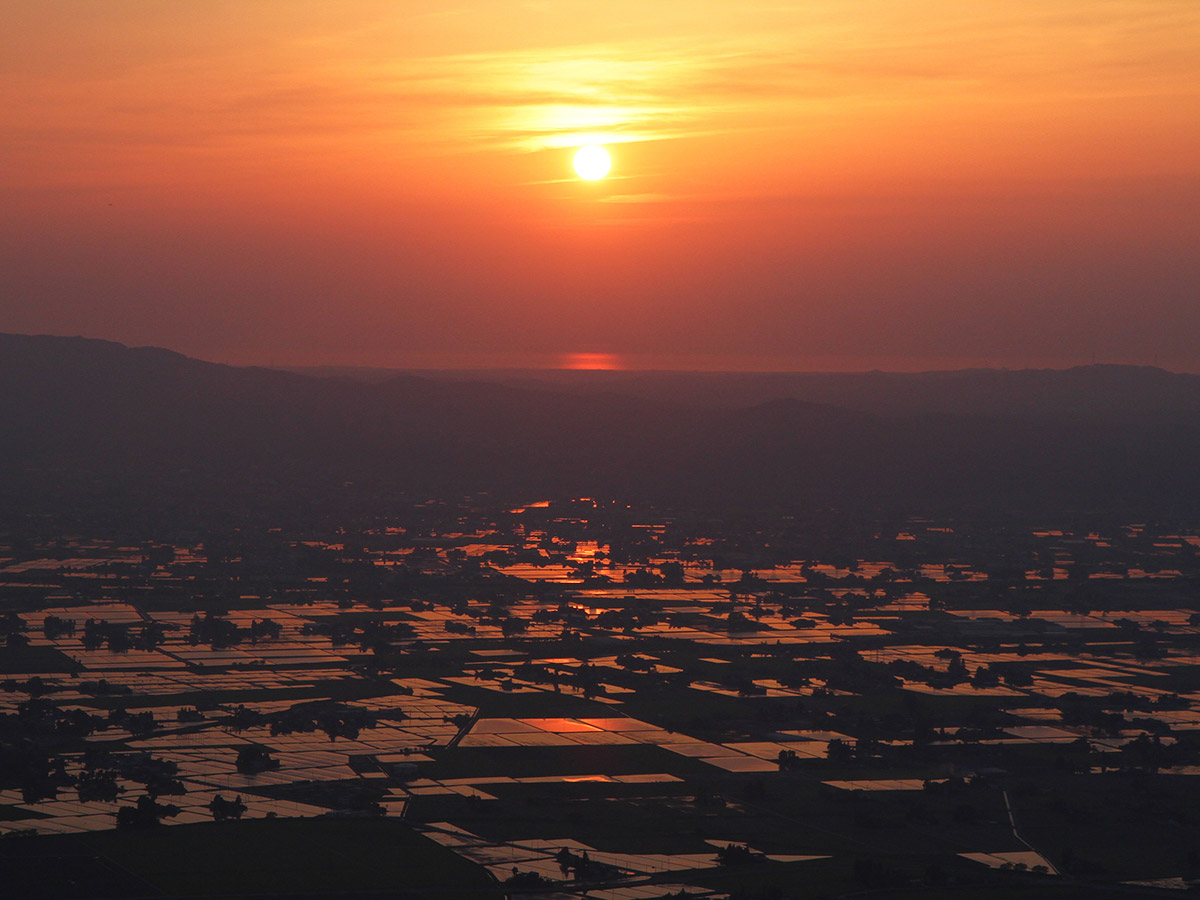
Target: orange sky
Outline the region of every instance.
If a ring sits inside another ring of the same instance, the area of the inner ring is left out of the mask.
[[[570,353],[610,354],[632,365],[769,368],[901,368],[1121,361],[1200,370],[1200,8],[1196,0],[813,0],[807,2],[448,0],[10,0],[0,4],[0,330],[97,336],[235,362],[382,365],[548,365]],[[605,143],[615,159],[611,177],[589,184],[572,175],[571,151],[582,143]]]

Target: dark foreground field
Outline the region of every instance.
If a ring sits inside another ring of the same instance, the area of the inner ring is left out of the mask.
[[[135,834],[113,832],[10,838],[0,841],[0,879],[4,897],[25,900],[138,900],[149,898],[311,900],[348,897],[418,900],[459,897],[498,900],[507,894],[480,869],[400,822],[379,820],[282,819],[179,826]],[[863,890],[864,861],[831,860],[802,864],[770,863],[744,868],[724,868],[692,876],[702,887],[727,892],[737,900],[772,900],[781,896],[815,898],[862,896],[916,900],[1078,900],[1124,896],[1174,896],[1170,892],[1130,886],[1047,884],[1037,876],[1011,872],[983,872],[968,864],[944,870],[946,884],[897,887],[887,881],[920,880],[922,860],[898,857],[891,861],[878,857],[865,864],[877,886]],[[596,897],[610,896],[601,888]]]
[[[328,897],[362,895],[421,900],[434,897],[474,897],[491,900],[505,895],[483,870],[396,821],[281,819],[175,826],[135,834],[111,831],[91,834],[10,838],[0,842],[0,894],[13,900],[81,900],[93,898]]]

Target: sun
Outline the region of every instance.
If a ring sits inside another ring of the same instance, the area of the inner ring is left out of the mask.
[[[574,170],[581,178],[591,181],[603,178],[610,170],[612,162],[609,154],[605,148],[595,145],[581,147],[576,153],[573,160]]]

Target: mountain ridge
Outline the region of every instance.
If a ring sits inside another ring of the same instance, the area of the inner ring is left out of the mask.
[[[1116,367],[1076,372],[1093,398],[1114,384],[1125,385],[1119,403],[1061,415],[990,391],[958,397],[963,410],[939,410],[933,402],[889,409],[887,391],[873,403],[885,413],[788,395],[733,408],[621,392],[622,379],[603,380],[603,390],[577,391],[405,373],[374,383],[204,362],[160,348],[137,348],[87,339],[0,335],[0,494],[14,510],[85,508],[107,497],[142,506],[283,509],[309,498],[325,498],[334,510],[349,485],[382,511],[393,497],[443,497],[483,492],[520,499],[536,496],[605,496],[652,502],[764,509],[799,504],[842,506],[889,504],[917,510],[961,505],[1171,509],[1194,505],[1199,494],[1200,420],[1192,411],[1191,380],[1169,381],[1175,394],[1150,400],[1154,415],[1126,416],[1147,374]],[[1059,376],[1025,373],[1026,395]]]

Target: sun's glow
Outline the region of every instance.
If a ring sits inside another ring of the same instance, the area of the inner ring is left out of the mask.
[[[623,366],[619,356],[609,353],[583,352],[564,353],[559,365],[562,368],[580,371],[602,371],[621,370]]]
[[[611,167],[611,158],[608,152],[603,147],[592,145],[580,148],[575,154],[573,163],[576,173],[585,180],[598,180],[607,175]]]

